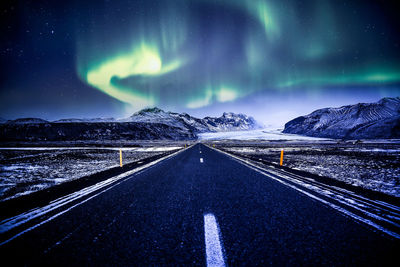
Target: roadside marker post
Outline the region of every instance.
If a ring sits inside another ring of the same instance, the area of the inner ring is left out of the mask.
[[[120,167],[124,166],[123,165],[122,160],[122,149],[119,150],[120,160]]]
[[[283,159],[284,151],[282,148],[280,156],[280,166],[284,165],[283,164]]]

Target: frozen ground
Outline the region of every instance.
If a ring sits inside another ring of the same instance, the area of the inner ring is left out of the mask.
[[[0,148],[0,201],[18,196],[26,194],[68,181],[76,179],[107,169],[114,167],[119,166],[119,148],[113,147],[106,148],[86,147],[11,147],[4,148]],[[165,152],[182,148],[182,146],[164,146],[142,147],[122,148],[123,154],[123,160],[124,164],[136,161]]]
[[[202,140],[272,140],[276,141],[278,140],[303,141],[307,140],[308,141],[315,141],[330,140],[325,138],[320,138],[310,137],[292,134],[281,133],[281,129],[276,129],[270,128],[272,129],[263,129],[243,131],[219,132],[215,132],[205,133],[199,134],[199,139]]]
[[[223,141],[217,146],[228,152],[233,152],[275,164],[279,164],[280,154],[281,149],[284,149],[284,165],[290,168],[304,171],[342,181],[349,184],[400,197],[400,143],[391,141],[385,142],[381,140],[375,143],[371,141],[354,144],[351,142],[343,143],[329,142],[325,143],[321,142],[291,143],[292,142],[272,143],[258,143],[242,141],[242,142]]]

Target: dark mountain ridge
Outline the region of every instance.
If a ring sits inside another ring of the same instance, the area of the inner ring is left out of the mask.
[[[374,103],[362,103],[344,106],[337,108],[326,108],[317,110],[305,116],[301,116],[292,120],[285,124],[284,133],[298,134],[316,137],[323,137],[343,139],[375,139],[382,138],[386,139],[395,138],[400,138],[400,96],[393,98],[384,98]]]
[[[247,130],[259,127],[255,120],[251,117],[242,114],[224,113],[220,118],[215,118],[207,117],[203,119],[199,119],[191,116],[186,113],[181,114],[172,112],[166,112],[157,108],[148,108],[140,111],[125,119],[119,120],[112,118],[104,119],[100,118],[92,119],[64,119],[51,122],[37,118],[23,118],[14,120],[10,120],[0,125],[0,141],[74,141],[97,140],[192,140],[197,139],[197,134],[202,132],[236,130]]]
[[[244,130],[249,130],[259,128],[259,126],[256,121],[252,117],[242,114],[237,114],[230,112],[229,113],[225,112],[222,116],[217,118],[211,117],[206,117],[202,119],[197,118],[185,113],[166,112],[157,108],[151,108],[139,111],[123,121],[138,122],[150,122],[148,123],[161,122],[173,126],[191,130],[196,133],[209,132],[231,131]]]

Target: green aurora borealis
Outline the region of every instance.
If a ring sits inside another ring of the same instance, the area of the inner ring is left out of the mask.
[[[0,118],[37,117],[52,119],[75,117],[126,117],[142,108],[156,106],[166,110],[185,112],[197,116],[218,115],[225,111],[242,112],[268,122],[273,119],[280,124],[291,118],[323,107],[376,101],[384,96],[400,96],[400,22],[395,1],[371,0],[129,0],[77,1],[22,0],[5,4],[2,8],[0,54]]]
[[[80,38],[78,48],[78,69],[81,79],[97,89],[135,109],[153,105],[183,106],[187,108],[200,108],[216,102],[231,101],[258,91],[291,91],[300,88],[322,88],[326,86],[349,85],[369,85],[400,82],[400,70],[398,62],[393,62],[378,43],[383,42],[374,35],[363,32],[357,32],[357,28],[345,23],[350,22],[357,23],[356,18],[349,18],[342,8],[333,7],[334,1],[309,1],[311,8],[303,13],[295,1],[239,0],[199,1],[157,1],[150,5],[137,4],[133,7],[134,15],[126,18],[126,25],[104,25],[100,27],[93,27],[93,34]]]

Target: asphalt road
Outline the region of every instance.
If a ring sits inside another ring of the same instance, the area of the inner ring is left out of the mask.
[[[399,250],[399,241],[350,218],[320,202],[263,175],[227,156],[203,145],[198,144],[141,172],[133,175],[119,184],[7,243],[0,247],[2,262],[13,262],[10,266],[25,265],[49,265],[81,266],[90,265],[124,266],[197,265],[202,266],[224,263],[229,266],[258,265],[383,265],[395,260]]]

